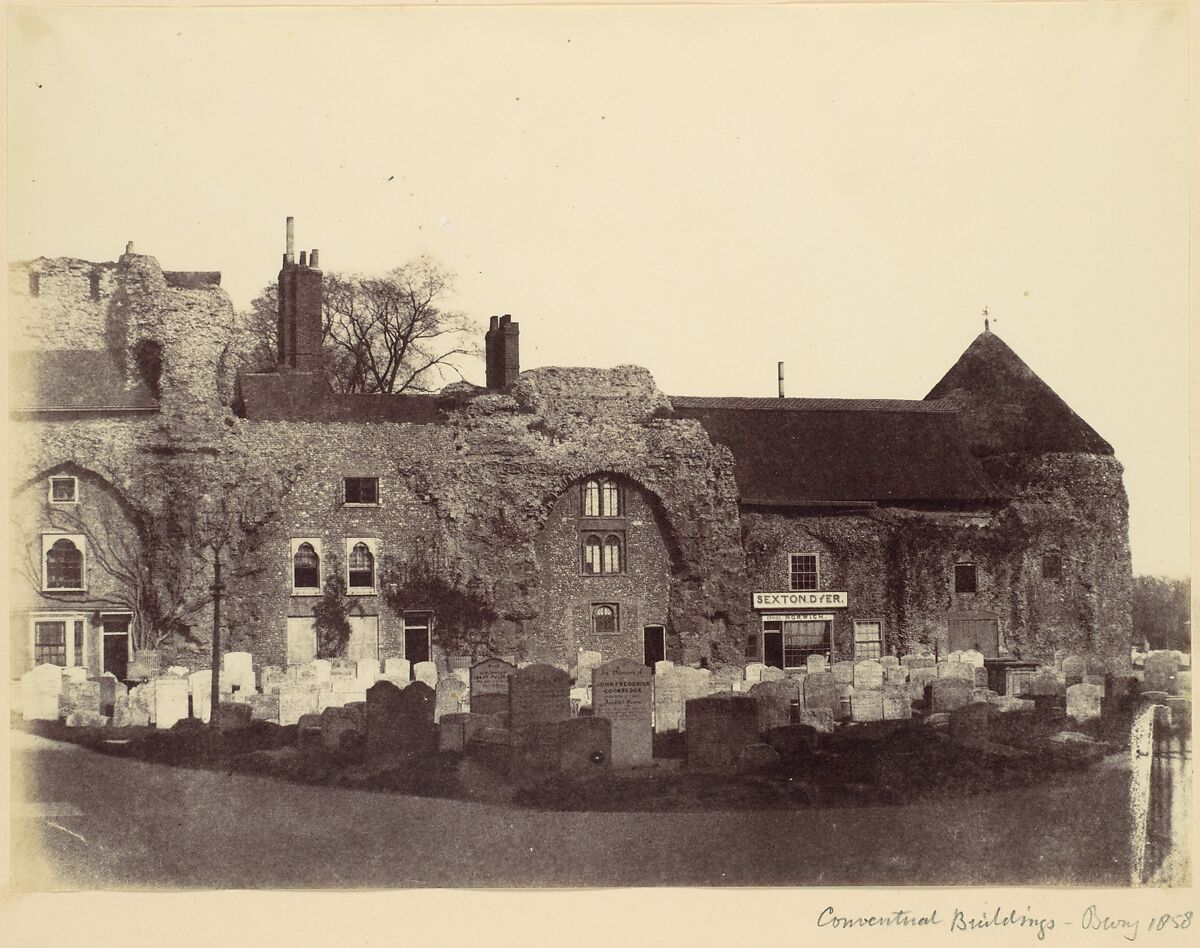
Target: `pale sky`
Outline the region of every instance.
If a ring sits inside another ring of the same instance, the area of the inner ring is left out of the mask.
[[[319,247],[324,269],[375,272],[428,253],[459,274],[454,303],[484,325],[490,313],[511,313],[521,326],[522,366],[644,364],[668,394],[774,395],[776,361],[786,361],[788,395],[922,398],[978,332],[987,306],[996,332],[1113,445],[1126,470],[1135,572],[1188,573],[1188,223],[1186,5],[1142,3],[805,7],[537,8],[358,10],[65,10],[9,12],[9,259],[64,255],[112,261],[130,240],[169,269],[219,270],[239,307],[277,273],[286,214],[296,216],[298,248]]]

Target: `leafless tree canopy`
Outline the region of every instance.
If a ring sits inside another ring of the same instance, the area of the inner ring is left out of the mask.
[[[325,274],[322,315],[326,373],[335,392],[383,394],[430,391],[462,376],[460,366],[465,359],[478,356],[478,348],[470,343],[474,328],[464,314],[445,307],[453,288],[453,275],[429,257],[421,257],[380,276]],[[253,300],[245,318],[249,365],[260,371],[274,367],[276,357],[277,287],[272,283]]]

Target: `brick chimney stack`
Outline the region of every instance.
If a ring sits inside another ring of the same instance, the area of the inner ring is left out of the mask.
[[[299,264],[295,263],[294,246],[294,220],[288,216],[286,224],[286,248],[278,278],[278,355],[277,362],[279,369],[306,372],[320,371],[321,365],[322,343],[322,273],[317,267],[317,251],[313,251],[311,263],[301,251]]]
[[[520,373],[519,356],[519,324],[512,321],[510,313],[502,316],[492,316],[485,338],[486,372],[486,388],[494,390],[504,390],[515,384]]]

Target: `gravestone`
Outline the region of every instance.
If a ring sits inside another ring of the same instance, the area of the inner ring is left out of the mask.
[[[1084,658],[1073,655],[1069,655],[1063,659],[1061,669],[1066,679],[1066,683],[1068,686],[1081,683],[1084,677],[1087,673],[1087,664]]]
[[[470,664],[464,665],[455,665],[450,670],[450,676],[457,678],[469,691],[470,681]],[[465,659],[469,662],[469,656]]]
[[[216,722],[217,728],[221,730],[234,730],[249,726],[252,718],[252,712],[250,706],[245,703],[220,703],[217,709]]]
[[[960,745],[978,748],[985,746],[988,742],[990,706],[985,703],[971,703],[951,711],[949,723],[951,740]]]
[[[353,677],[356,673],[356,662],[347,657],[339,656],[330,660],[331,677]]]
[[[855,689],[851,697],[851,713],[854,721],[861,722],[879,721],[884,719],[883,691],[876,689]]]
[[[135,650],[128,663],[126,675],[126,680],[146,681],[158,677],[160,669],[160,657],[157,650],[141,649],[143,650]]]
[[[343,736],[347,734],[355,734],[360,732],[357,720],[353,714],[341,707],[331,707],[324,710],[321,714],[321,737],[322,743],[326,749],[336,751],[341,747]]]
[[[1178,671],[1178,661],[1170,651],[1158,651],[1149,653],[1146,657],[1144,664],[1144,675],[1142,687],[1142,691],[1160,691],[1174,694],[1177,690],[1176,676]]]
[[[248,697],[248,703],[251,710],[251,719],[278,723],[280,714],[280,702],[278,690],[265,694],[256,694]]]
[[[852,701],[855,689],[849,684],[837,684],[838,701],[834,713],[835,720],[842,721],[846,721],[852,719]]]
[[[648,766],[652,762],[653,678],[649,668],[633,659],[618,659],[599,666],[592,671],[592,703],[594,716],[611,721],[611,764],[616,767]]]
[[[576,687],[590,687],[592,682],[592,674],[594,669],[603,662],[602,652],[591,650],[581,650],[578,654],[576,668],[575,683]]]
[[[70,682],[79,683],[87,680],[88,674],[87,669],[81,666],[70,666],[61,669],[61,673],[65,682]]]
[[[253,667],[253,658],[250,652],[239,651],[225,653],[222,657],[222,682],[229,686],[223,690],[242,692],[252,692],[256,690],[256,685]]]
[[[434,726],[435,692],[423,682],[417,681],[402,689],[385,678],[367,690],[366,705],[367,758],[374,760],[385,758],[406,758],[428,754],[437,747],[437,733]]]
[[[1040,670],[1027,680],[1024,694],[1032,697],[1053,698],[1062,698],[1065,694],[1065,688],[1053,673],[1045,670]]]
[[[948,653],[946,660],[950,663],[961,663],[963,660],[963,650],[953,650]]]
[[[467,745],[486,729],[499,730],[500,720],[499,715],[470,713],[447,714],[438,722],[439,750],[461,752],[465,751]]]
[[[831,670],[834,680],[837,684],[852,685],[854,680],[854,663],[849,661],[840,661],[833,664]]]
[[[764,731],[774,727],[786,726],[791,723],[792,705],[799,700],[799,693],[796,682],[789,680],[759,682],[750,688],[748,695],[755,700],[758,711],[759,730]]]
[[[672,661],[666,660],[655,662],[654,671],[655,675],[661,674],[674,668],[676,664]]]
[[[960,660],[977,668],[983,668],[985,663],[985,656],[979,651],[973,649],[971,650],[965,650]]]
[[[885,668],[885,686],[892,685],[904,685],[908,682],[910,672],[908,668],[904,666],[897,665],[896,667]]]
[[[261,669],[260,677],[261,683],[261,690],[263,694],[277,694],[280,687],[284,685],[288,680],[286,671],[278,666],[266,666]]]
[[[1102,686],[1082,682],[1066,687],[1066,710],[1068,715],[1078,721],[1085,721],[1099,718],[1101,714],[1101,708],[1104,691]]]
[[[117,680],[114,675],[107,673],[95,679],[100,687],[100,713],[111,717],[118,696],[127,696],[127,687]]]
[[[873,660],[865,660],[854,664],[853,683],[856,691],[865,690],[877,690],[883,687],[884,670],[881,664]]]
[[[23,675],[21,679],[22,713],[25,720],[44,720],[57,721],[59,717],[59,699],[64,681],[59,665],[41,664]]]
[[[934,657],[924,654],[909,654],[901,657],[901,664],[907,667],[911,670],[916,669],[921,669],[930,670],[935,673],[929,677],[936,677],[936,668],[938,663]]]
[[[418,662],[413,668],[413,673],[414,681],[422,682],[431,689],[435,689],[439,678],[436,665],[433,661]]]
[[[166,673],[168,675],[185,678],[190,674],[188,667],[174,665],[167,668]]]
[[[394,657],[385,659],[384,666],[384,677],[403,687],[412,680],[410,663],[408,659]]]
[[[317,685],[329,685],[332,675],[332,665],[330,661],[325,659],[315,659],[308,663],[314,674]]]
[[[832,733],[835,729],[835,723],[832,711],[828,708],[814,709],[803,708],[799,712],[797,724],[813,728],[819,733]]]
[[[572,716],[579,716],[583,710],[591,708],[592,702],[592,688],[590,687],[572,687],[569,692],[569,697]]]
[[[134,687],[128,694],[129,720],[131,725],[147,726],[155,724],[156,685],[154,679]]]
[[[211,700],[212,672],[210,668],[192,673],[187,678],[188,685],[191,696],[191,716],[207,723],[211,720]]]
[[[828,672],[826,657],[822,654],[810,654],[806,660],[806,669],[809,674],[818,674]]]
[[[283,685],[278,692],[278,722],[284,726],[297,724],[302,715],[318,713],[318,692],[316,688],[310,687],[297,687],[289,685]]]
[[[744,748],[750,744],[759,743],[757,703],[749,697],[732,694],[728,696],[717,696],[691,699],[687,703],[686,712],[687,726],[687,766],[689,770],[705,772],[736,773],[738,760]]]
[[[654,729],[656,733],[663,733],[682,730],[684,709],[683,683],[678,669],[672,663],[670,668],[656,670],[653,685],[654,717]]]
[[[836,716],[840,711],[840,701],[838,687],[831,673],[810,673],[806,678],[804,684],[803,699],[804,709],[812,711],[829,711],[831,715]]]
[[[1177,692],[1181,696],[1190,696],[1192,692],[1191,683],[1191,674],[1190,669],[1181,669],[1175,673],[1175,683]]]
[[[881,657],[878,661],[885,671],[885,677],[888,669],[898,669],[901,665],[899,658],[893,655],[887,655]]]
[[[766,666],[763,670],[760,676],[759,682],[766,682],[783,680],[787,676],[785,672],[782,668],[771,666]]]
[[[510,726],[515,741],[520,741],[520,732],[531,725],[564,721],[570,719],[570,703],[569,699],[570,677],[565,671],[546,664],[536,664],[518,670],[509,678],[509,702]]]
[[[884,720],[906,720],[910,718],[912,710],[910,698],[907,687],[885,684],[882,693],[882,716]]]
[[[454,714],[463,713],[467,708],[469,686],[465,685],[457,676],[450,676],[438,682],[435,691],[435,705],[434,718],[435,724],[445,714]]]
[[[516,670],[514,665],[498,659],[488,659],[471,667],[470,672],[470,695],[469,700],[471,711],[478,714],[508,713],[509,699],[509,678]]]
[[[973,682],[976,687],[987,688],[989,685],[989,678],[987,670],[983,665],[973,666],[974,672],[974,678]]]
[[[752,684],[759,682],[762,678],[762,675],[767,666],[761,663],[754,662],[746,665],[744,671],[744,680]]]
[[[600,717],[585,717],[568,720],[559,724],[559,768],[563,773],[571,775],[583,775],[606,772],[612,768],[612,724],[609,719]]]
[[[286,683],[294,687],[306,687],[315,689],[321,686],[328,687],[328,677],[322,682],[319,678],[318,669],[307,663],[299,665],[294,664],[286,667]]]
[[[188,679],[172,676],[154,679],[154,716],[155,726],[159,729],[170,729],[179,721],[188,717]]]
[[[969,702],[973,683],[959,677],[951,676],[938,678],[932,681],[931,706],[934,713],[953,711],[964,706]]]
[[[367,658],[357,662],[355,668],[355,675],[360,687],[364,691],[374,684],[380,673],[380,662],[376,659]]]

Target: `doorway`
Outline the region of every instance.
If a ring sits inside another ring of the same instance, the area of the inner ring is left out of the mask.
[[[998,641],[999,637],[997,617],[989,613],[948,613],[948,638],[950,651],[977,650],[986,658],[997,658],[999,654]]]
[[[102,659],[102,672],[111,673],[119,681],[123,681],[128,677],[130,616],[102,616],[103,638]]]
[[[665,660],[666,653],[665,646],[665,628],[660,625],[644,626],[643,632],[644,642],[644,664],[653,670],[657,662]]]
[[[427,612],[404,612],[404,636],[405,648],[404,657],[410,662],[410,674],[413,674],[416,664],[431,660],[431,636],[432,614]]]

